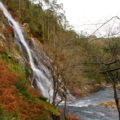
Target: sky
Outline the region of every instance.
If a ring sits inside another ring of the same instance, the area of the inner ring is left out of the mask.
[[[120,0],[58,0],[58,3],[63,3],[63,5],[68,22],[69,20],[70,25],[72,25],[76,31],[80,33],[82,31],[89,33],[87,34],[92,34],[101,24],[99,23],[103,23],[110,19],[111,17],[116,16],[120,16]],[[113,21],[108,26],[107,24],[104,28],[104,30],[99,30],[99,33],[95,33],[98,34],[105,34],[106,30],[108,32],[107,28],[108,29],[111,29],[113,26],[114,23],[116,27],[113,27],[116,29],[112,31],[116,31],[119,30],[120,22],[120,20],[115,21],[115,20]],[[110,26],[111,24],[112,26],[112,27]],[[95,25],[96,24],[98,25]]]

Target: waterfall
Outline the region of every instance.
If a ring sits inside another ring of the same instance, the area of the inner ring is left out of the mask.
[[[38,90],[39,88],[40,90],[43,95],[44,96],[48,98],[50,98],[51,97],[53,93],[52,80],[50,81],[49,79],[39,67],[35,65],[33,57],[34,53],[33,55],[33,50],[30,49],[30,47],[26,41],[26,40],[23,34],[23,31],[20,25],[15,21],[11,15],[7,10],[3,4],[4,3],[0,2],[0,8],[3,12],[6,18],[7,18],[10,25],[13,29],[16,37],[17,38],[16,41],[22,44],[24,47],[28,55],[31,68],[33,71],[33,75],[35,79]],[[46,67],[41,63],[41,67],[43,68],[45,72],[48,71]],[[33,38],[32,41],[34,41]]]

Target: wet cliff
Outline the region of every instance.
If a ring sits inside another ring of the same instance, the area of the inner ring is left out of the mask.
[[[12,26],[13,23],[8,20],[2,10],[0,10],[0,119],[7,120],[5,119],[24,120],[52,120],[52,116],[58,116],[58,113],[56,109],[48,102],[47,103],[47,98],[43,97],[43,95],[39,89],[34,89],[38,87],[36,81],[34,81],[34,76],[29,59],[29,57],[27,51],[25,47],[20,44],[22,44],[19,40],[18,34],[15,34],[15,30]],[[26,36],[25,35],[25,31],[23,30],[25,29],[21,30],[24,37],[28,42],[26,43],[29,44],[31,48],[34,46],[31,40]],[[21,29],[22,29],[22,25],[21,24]],[[33,58],[34,60],[35,62],[35,58]]]

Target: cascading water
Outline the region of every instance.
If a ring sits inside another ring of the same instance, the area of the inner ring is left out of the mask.
[[[45,74],[44,74],[43,69],[46,72],[47,70],[48,74],[49,74],[49,73],[46,67],[41,63],[40,62],[41,66],[41,67],[43,70],[42,70],[35,65],[33,57],[34,54],[32,53],[35,52],[31,50],[24,37],[23,32],[21,27],[13,18],[10,14],[5,7],[1,1],[0,4],[0,8],[3,12],[6,18],[7,18],[10,25],[13,29],[17,39],[16,38],[16,42],[20,42],[24,47],[28,55],[31,68],[33,71],[34,77],[36,81],[37,88],[40,89],[40,90],[44,96],[50,98],[50,95],[51,97],[53,93],[52,80],[51,82]],[[32,41],[34,41],[33,38]]]

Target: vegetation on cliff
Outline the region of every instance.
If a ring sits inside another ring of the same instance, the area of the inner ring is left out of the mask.
[[[54,71],[50,70],[53,75],[54,80],[55,78],[55,85],[60,75],[65,83],[58,86],[63,89],[65,84],[72,94],[77,97],[83,96],[89,92],[94,90],[103,83],[108,81],[114,85],[114,78],[117,85],[119,81],[118,71],[113,73],[112,74],[112,80],[104,73],[108,73],[111,70],[115,70],[118,65],[119,53],[120,49],[119,38],[96,38],[95,36],[87,37],[83,35],[78,35],[69,25],[63,13],[61,13],[62,9],[61,5],[57,4],[56,0],[52,0],[54,1],[52,3],[47,0],[43,1],[49,6],[46,10],[42,8],[42,3],[34,4],[28,0],[2,0],[15,19],[21,23],[25,31],[28,38],[33,37],[40,46],[45,52],[52,60],[51,64],[52,64],[54,69],[58,68],[57,75],[54,75]],[[29,80],[32,76],[32,71],[29,64],[26,59],[27,59],[27,54],[23,51],[19,51],[17,44],[14,40],[14,35],[13,30],[8,24],[8,22],[0,10],[0,115],[0,119],[35,120],[52,120],[52,115],[58,116],[57,110],[53,106],[49,104],[43,96],[36,90],[32,88],[29,83]],[[113,77],[116,76],[116,78]]]
[[[59,115],[56,109],[45,100],[47,99],[43,97],[40,93],[41,92],[37,90],[31,87],[31,86],[28,79],[32,74],[32,72],[30,68],[29,63],[25,61],[25,55],[24,51],[19,51],[18,47],[15,41],[14,42],[14,37],[12,28],[9,26],[7,21],[1,12],[0,11],[1,16],[0,23],[1,28],[0,31],[0,119],[3,120],[52,120],[52,115],[57,116]]]

